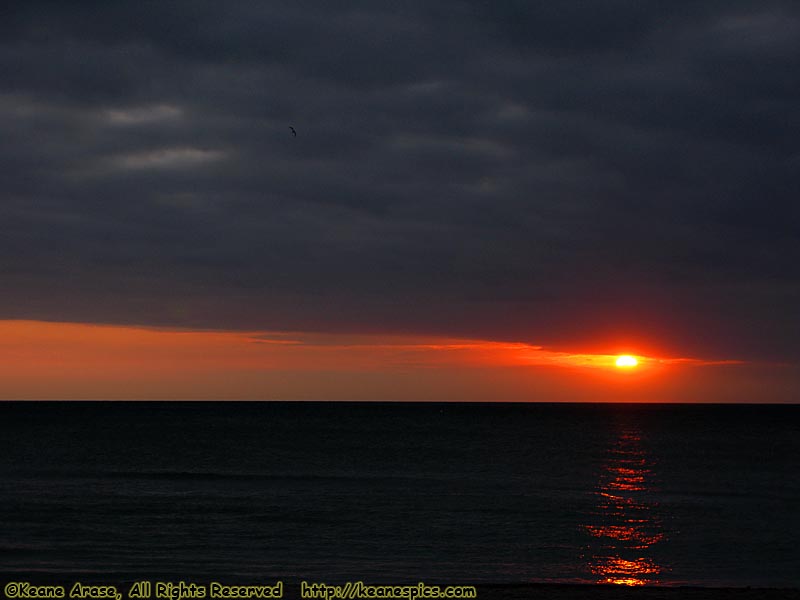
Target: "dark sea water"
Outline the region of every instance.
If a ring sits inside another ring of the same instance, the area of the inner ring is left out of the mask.
[[[45,578],[88,576],[114,582],[143,578],[225,578],[232,581],[273,580],[363,581],[397,583],[607,582],[800,587],[800,406],[743,406],[532,404],[185,403],[49,403],[0,403],[0,580],[22,572]]]

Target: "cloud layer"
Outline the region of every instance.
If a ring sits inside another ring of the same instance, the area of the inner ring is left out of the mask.
[[[622,344],[656,347],[680,356],[796,360],[800,330],[800,212],[796,199],[800,184],[800,9],[793,2],[632,2],[475,2],[235,2],[17,3],[0,25],[0,121],[5,141],[0,151],[0,317],[253,330],[423,334],[518,341],[556,349]]]

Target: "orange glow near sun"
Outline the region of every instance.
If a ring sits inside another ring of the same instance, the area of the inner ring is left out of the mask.
[[[408,335],[369,335],[302,332],[194,330],[16,320],[0,320],[0,399],[321,399],[466,399],[470,400],[559,398],[592,401],[606,397],[597,386],[614,385],[613,398],[620,399],[621,385],[632,395],[657,384],[669,369],[740,364],[740,361],[657,356],[649,352],[621,356],[615,353],[583,353],[552,349],[530,343]]]
[[[638,361],[635,357],[628,355],[622,355],[616,358],[615,364],[617,368],[632,368],[638,366]]]

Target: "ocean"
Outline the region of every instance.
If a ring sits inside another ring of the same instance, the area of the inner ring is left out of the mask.
[[[42,580],[88,578],[110,582],[223,578],[232,582],[293,581],[478,584],[543,582],[731,586],[800,587],[800,406],[593,404],[343,403],[219,402],[5,402],[0,405],[0,579],[8,580],[22,574]]]

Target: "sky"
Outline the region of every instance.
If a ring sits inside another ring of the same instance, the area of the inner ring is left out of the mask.
[[[800,149],[800,6],[790,1],[583,1],[286,2],[11,2],[0,26],[0,398],[188,398],[428,400],[797,402],[800,397]],[[612,366],[618,353],[636,354],[642,366],[623,372]]]

